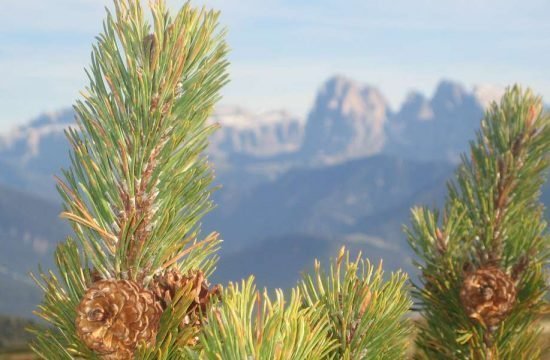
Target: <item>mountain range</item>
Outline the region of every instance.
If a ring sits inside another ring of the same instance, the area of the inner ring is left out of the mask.
[[[320,88],[311,110],[305,120],[282,110],[260,113],[251,112],[239,107],[225,106],[217,108],[209,121],[222,124],[221,129],[212,136],[208,152],[213,160],[218,176],[226,186],[231,187],[234,181],[240,186],[257,184],[266,180],[272,180],[292,168],[334,165],[354,159],[381,154],[387,154],[411,160],[456,162],[461,152],[465,150],[478,125],[488,101],[496,97],[497,91],[467,91],[459,82],[441,81],[430,99],[417,92],[412,92],[398,111],[392,110],[382,93],[374,87],[360,84],[342,76],[336,76],[326,81]],[[55,199],[52,175],[68,165],[68,148],[64,133],[65,128],[75,125],[73,109],[64,109],[54,113],[44,114],[28,123],[0,136],[0,165],[7,170],[0,173],[0,182],[43,196]]]
[[[354,251],[361,251],[375,262],[382,258],[388,270],[403,269],[412,274],[411,254],[400,228],[408,222],[410,207],[417,204],[441,206],[446,191],[445,184],[451,177],[460,153],[467,149],[468,140],[472,139],[488,103],[498,97],[500,89],[479,88],[469,91],[456,82],[442,81],[430,98],[413,91],[400,108],[393,111],[380,90],[337,75],[326,81],[319,89],[311,110],[305,119],[281,110],[262,113],[255,113],[239,107],[225,106],[216,109],[208,121],[221,124],[221,129],[211,137],[208,154],[214,165],[217,183],[224,186],[213,195],[218,207],[204,218],[203,229],[220,231],[224,241],[220,262],[212,280],[224,283],[254,273],[260,286],[292,287],[301,271],[310,267],[315,257],[326,260],[344,243]],[[39,297],[24,274],[41,263],[47,268],[52,266],[52,252],[56,242],[64,239],[70,232],[68,226],[56,217],[61,207],[55,192],[52,174],[60,174],[60,168],[68,166],[68,146],[62,131],[74,124],[74,113],[70,108],[55,113],[42,115],[28,123],[0,136],[0,304],[0,311],[28,315]],[[550,191],[546,190],[543,198],[547,204]]]

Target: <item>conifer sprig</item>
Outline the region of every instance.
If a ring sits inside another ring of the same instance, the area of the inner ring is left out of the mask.
[[[127,290],[139,289],[140,302],[155,301],[147,287],[154,275],[169,269],[185,274],[192,269],[199,269],[207,275],[213,270],[219,241],[216,232],[201,239],[199,220],[213,207],[210,199],[212,175],[209,163],[203,153],[208,143],[208,135],[216,128],[205,123],[219,97],[219,89],[227,82],[224,33],[217,28],[218,12],[195,9],[188,3],[172,18],[162,0],[150,1],[152,24],[148,23],[139,0],[114,0],[114,13],[108,11],[102,32],[93,48],[90,67],[87,72],[90,84],[75,105],[77,128],[68,130],[67,136],[71,146],[71,168],[63,172],[64,178],[58,181],[58,189],[64,201],[63,216],[71,222],[75,233],[74,239],[58,246],[56,257],[58,272],[41,273],[38,280],[46,297],[36,313],[53,326],[49,331],[37,330],[33,350],[43,359],[104,358],[98,353],[87,347],[77,335],[75,324],[77,309],[85,293],[98,278],[112,280],[122,279],[132,281]],[[163,314],[158,328],[146,330],[158,336],[146,344],[130,344],[127,350],[142,359],[176,359],[192,334],[179,329],[191,301],[185,289],[181,289]],[[114,343],[112,337],[104,341]]]
[[[443,359],[469,358],[474,359],[537,359],[541,351],[536,345],[538,330],[536,320],[545,305],[543,300],[547,287],[543,270],[549,261],[550,238],[546,229],[542,205],[539,201],[540,189],[545,180],[550,162],[550,117],[544,113],[541,99],[515,86],[507,90],[499,104],[493,103],[485,115],[475,141],[471,143],[469,157],[463,156],[461,165],[457,171],[455,182],[449,184],[449,193],[443,214],[423,208],[412,209],[412,226],[407,230],[410,244],[420,259],[421,279],[413,294],[424,317],[417,340],[419,351],[418,358]]]
[[[223,295],[223,300],[218,307],[212,307],[208,315],[209,320],[205,327],[201,336],[202,352],[194,355],[198,359],[256,359],[260,360],[321,359],[328,358],[336,344],[328,335],[329,327],[328,319],[318,308],[303,308],[301,295],[298,290],[293,290],[290,299],[286,301],[281,290],[277,290],[273,301],[265,290],[262,294],[256,290],[253,281],[253,276],[239,285],[231,283]]]
[[[330,330],[329,335],[337,344],[330,356],[336,359],[405,359],[412,324],[405,317],[412,304],[405,285],[406,275],[396,272],[385,282],[381,263],[376,269],[359,254],[354,261],[350,260],[350,254],[343,246],[338,256],[330,266],[328,274],[324,272],[319,261],[315,261],[315,274],[305,274],[300,286],[306,306],[325,314],[329,320]]]
[[[198,221],[211,207],[210,196],[212,175],[207,160],[201,153],[207,145],[207,137],[215,127],[205,125],[222,85],[227,81],[225,56],[227,48],[216,25],[218,13],[195,10],[187,3],[173,20],[165,8],[164,2],[151,2],[153,25],[147,25],[139,0],[115,1],[115,14],[108,13],[103,32],[93,50],[89,76],[90,84],[76,105],[78,129],[69,130],[68,137],[72,147],[72,168],[64,172],[66,181],[59,181],[60,192],[65,202],[64,216],[73,223],[77,236],[95,268],[106,277],[124,276],[133,279],[146,276],[185,255],[186,248],[197,240]],[[201,262],[210,251],[198,254],[197,250],[211,250],[215,237],[211,236],[188,258]]]

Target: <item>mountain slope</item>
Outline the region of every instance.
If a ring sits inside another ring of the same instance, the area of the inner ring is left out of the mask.
[[[295,285],[300,278],[301,273],[311,271],[315,259],[319,259],[323,265],[327,265],[329,259],[335,257],[340,247],[344,245],[350,250],[353,257],[360,251],[375,264],[384,258],[384,268],[388,271],[395,271],[402,269],[412,272],[413,268],[408,260],[408,252],[398,248],[390,248],[381,243],[377,245],[356,239],[337,236],[311,235],[295,233],[282,236],[271,237],[248,248],[221,257],[213,277],[213,281],[224,283],[234,281],[254,275],[258,287],[279,288],[287,289]]]
[[[12,189],[0,187],[0,295],[0,313],[5,313],[28,316],[38,303],[40,294],[37,288],[28,275],[30,271],[36,272],[39,263],[46,269],[53,267],[53,252],[58,241],[64,240],[69,232],[69,227],[59,219],[58,215],[61,209],[58,205]]]
[[[381,155],[328,167],[292,170],[272,182],[262,184],[247,194],[229,210],[221,208],[208,215],[205,221],[207,227],[221,232],[227,242],[225,247],[238,248],[259,241],[267,236],[279,236],[294,233],[319,234],[330,235],[354,232],[362,219],[410,204],[410,200],[420,191],[425,191],[437,186],[442,187],[452,170],[452,166],[445,163],[427,163],[410,161],[388,156]],[[223,194],[223,189],[218,191]]]

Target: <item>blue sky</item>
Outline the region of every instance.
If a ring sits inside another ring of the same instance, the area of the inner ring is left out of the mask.
[[[224,91],[224,103],[241,105],[255,111],[285,108],[299,115],[305,115],[312,102],[316,90],[326,78],[334,74],[341,74],[379,87],[396,108],[410,90],[417,89],[430,96],[439,80],[443,78],[457,80],[470,87],[476,84],[490,84],[501,86],[516,82],[531,86],[550,102],[550,0],[337,0],[195,0],[194,4],[202,4],[222,10],[221,23],[229,29],[228,40],[232,49],[230,70],[232,82]],[[101,26],[105,5],[110,6],[111,0],[3,0],[0,4],[0,131],[4,131],[44,111],[51,111],[71,105],[86,81],[83,69],[88,65],[91,45]],[[173,8],[183,1],[167,0]]]

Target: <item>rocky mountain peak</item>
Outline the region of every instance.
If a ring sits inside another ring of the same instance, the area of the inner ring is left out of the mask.
[[[461,153],[467,149],[468,140],[473,138],[483,115],[483,108],[474,93],[466,90],[461,84],[447,80],[439,82],[432,98],[428,100],[420,94],[414,93],[409,96],[398,113],[390,119],[386,128],[388,140],[384,150],[389,153],[426,161],[441,160],[454,162],[458,160]]]
[[[378,89],[367,85],[362,85],[350,79],[343,76],[334,76],[325,82],[319,91],[315,103],[315,107],[319,109],[323,109],[335,111],[343,115],[347,116],[373,110],[380,109],[387,110],[387,103],[382,94]]]
[[[302,154],[306,159],[323,163],[336,163],[347,159],[368,156],[379,152],[384,142],[384,124],[388,116],[389,110],[387,103],[382,94],[373,87],[359,84],[342,76],[336,76],[328,80],[320,89],[317,95],[314,106],[309,115],[306,124],[302,149]]]
[[[451,110],[461,105],[469,95],[463,86],[459,83],[448,80],[442,80],[438,85],[431,101],[432,106],[435,108],[441,108],[447,110]]]

